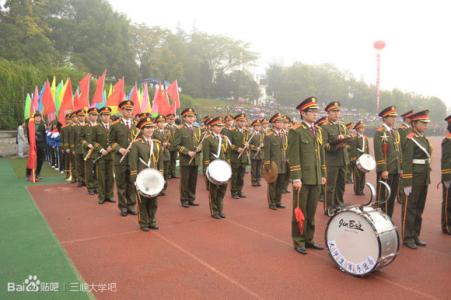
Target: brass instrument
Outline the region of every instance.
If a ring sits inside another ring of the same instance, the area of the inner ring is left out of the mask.
[[[84,162],[85,161],[89,160],[92,156],[94,152],[94,147],[92,147],[92,149],[91,147],[84,158]]]

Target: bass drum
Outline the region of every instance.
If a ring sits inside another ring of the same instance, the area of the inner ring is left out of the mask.
[[[368,206],[362,207],[349,207],[342,210],[329,220],[326,230],[326,244],[331,258],[341,270],[352,275],[359,276],[365,276],[372,272],[380,269],[393,262],[398,254],[399,248],[399,235],[397,230],[387,215],[379,209],[375,209]]]
[[[371,171],[375,169],[376,165],[376,161],[375,160],[371,155],[367,154],[363,154],[357,159],[356,163],[356,167],[361,171],[366,173]]]
[[[221,185],[226,184],[231,177],[232,175],[232,171],[231,167],[226,161],[218,159],[216,159],[209,164],[206,170],[206,175],[208,180],[212,183],[216,185]]]
[[[139,172],[137,176],[135,184],[137,192],[141,195],[145,197],[154,197],[158,196],[163,189],[165,181],[163,176],[158,170],[151,168],[146,168]]]

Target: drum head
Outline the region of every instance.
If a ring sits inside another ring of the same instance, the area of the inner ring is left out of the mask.
[[[376,168],[376,164],[375,160],[371,155],[367,154],[363,154],[358,158],[357,165],[362,169],[367,172],[374,170]]]
[[[206,171],[207,175],[208,178],[213,180],[215,184],[220,183],[225,183],[230,179],[232,175],[232,171],[231,167],[226,161],[217,159],[210,163]]]
[[[326,229],[326,243],[331,257],[338,266],[344,271],[353,275],[364,275],[370,273],[377,265],[381,251],[379,241],[372,225],[358,208],[352,208],[343,211],[331,218]]]
[[[164,178],[158,170],[149,168],[143,170],[137,175],[136,182],[136,186],[138,191],[145,196],[149,197],[153,197],[157,196],[163,190],[164,186]]]

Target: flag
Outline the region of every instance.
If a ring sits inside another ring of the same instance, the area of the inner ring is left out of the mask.
[[[158,101],[160,90],[160,85],[158,84],[156,84],[155,87],[154,97],[152,105],[152,107],[151,111],[154,112],[158,112],[159,107],[158,106]]]
[[[77,108],[81,106],[80,96],[78,88],[77,89],[74,95],[73,100],[73,105],[74,111],[80,109],[84,108],[83,107],[79,108]]]
[[[106,99],[107,99],[111,96],[113,89],[112,83],[110,83],[110,85],[108,93]]]
[[[44,109],[44,108],[42,100],[45,88],[46,82],[44,82],[40,92],[39,95],[39,99],[38,104],[39,102],[38,108],[37,110],[42,113]]]
[[[88,73],[83,77],[81,81],[79,81],[80,92],[80,96],[79,100],[82,106],[81,109],[85,108],[85,109],[89,107],[89,90],[90,80],[91,74]]]
[[[161,85],[158,94],[157,98],[158,108],[158,112],[160,115],[164,115],[174,112],[170,109],[173,109],[169,103],[168,95],[166,90],[165,87]]]
[[[31,112],[32,108],[31,98],[29,94],[27,92],[26,101],[25,99],[24,116],[24,120],[29,119],[32,114]]]
[[[173,113],[175,114],[177,108],[180,108],[180,104],[179,91],[177,80],[175,80],[175,81],[171,83],[167,89],[167,93],[171,99],[172,100],[171,109],[171,113]]]
[[[56,88],[55,96],[55,100],[56,112],[58,114],[60,109],[62,100],[64,95],[64,88],[66,87],[62,79],[61,81]]]
[[[54,101],[53,97],[52,97],[50,84],[48,80],[47,80],[45,84],[44,92],[42,97],[42,101],[44,113],[43,114],[44,116],[48,116],[50,114],[56,112]]]
[[[58,121],[63,125],[65,124],[65,116],[68,111],[72,111],[74,108],[72,100],[73,96],[71,81],[69,78],[66,83],[66,85],[63,98],[60,109],[58,117]]]
[[[33,182],[37,181],[36,180],[35,173],[37,159],[36,148],[36,136],[35,134],[36,128],[34,120],[34,116],[29,119],[28,126],[29,148],[29,155],[28,157],[27,168],[31,170],[31,178],[28,179]]]
[[[37,86],[35,86],[35,90],[33,94],[32,107],[32,113],[34,113],[34,111],[38,110],[39,106],[39,91]]]
[[[96,89],[93,97],[91,105],[93,105],[93,106],[97,103],[101,103],[103,99],[103,95],[104,85],[106,74],[106,69],[101,76],[97,79],[96,85]]]
[[[117,108],[119,104],[123,100],[125,96],[124,89],[124,78],[122,78],[114,85],[113,90],[111,94],[108,98],[106,102],[106,105],[112,108],[112,110],[113,114],[117,112]]]
[[[147,83],[145,83],[143,90],[143,95],[141,105],[141,112],[150,112],[151,110],[151,108],[149,102],[149,95]]]
[[[55,99],[56,91],[56,79],[54,75],[53,78],[51,86],[51,90],[52,98]]]
[[[140,113],[141,113],[141,109],[139,101],[138,91],[136,81],[131,91],[130,97],[129,99],[134,103],[133,112],[133,116],[135,116]]]

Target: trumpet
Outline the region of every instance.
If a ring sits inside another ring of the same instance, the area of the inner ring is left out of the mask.
[[[91,147],[84,158],[84,161],[86,161],[90,159],[91,158],[94,151],[94,147],[92,147],[92,149]]]

